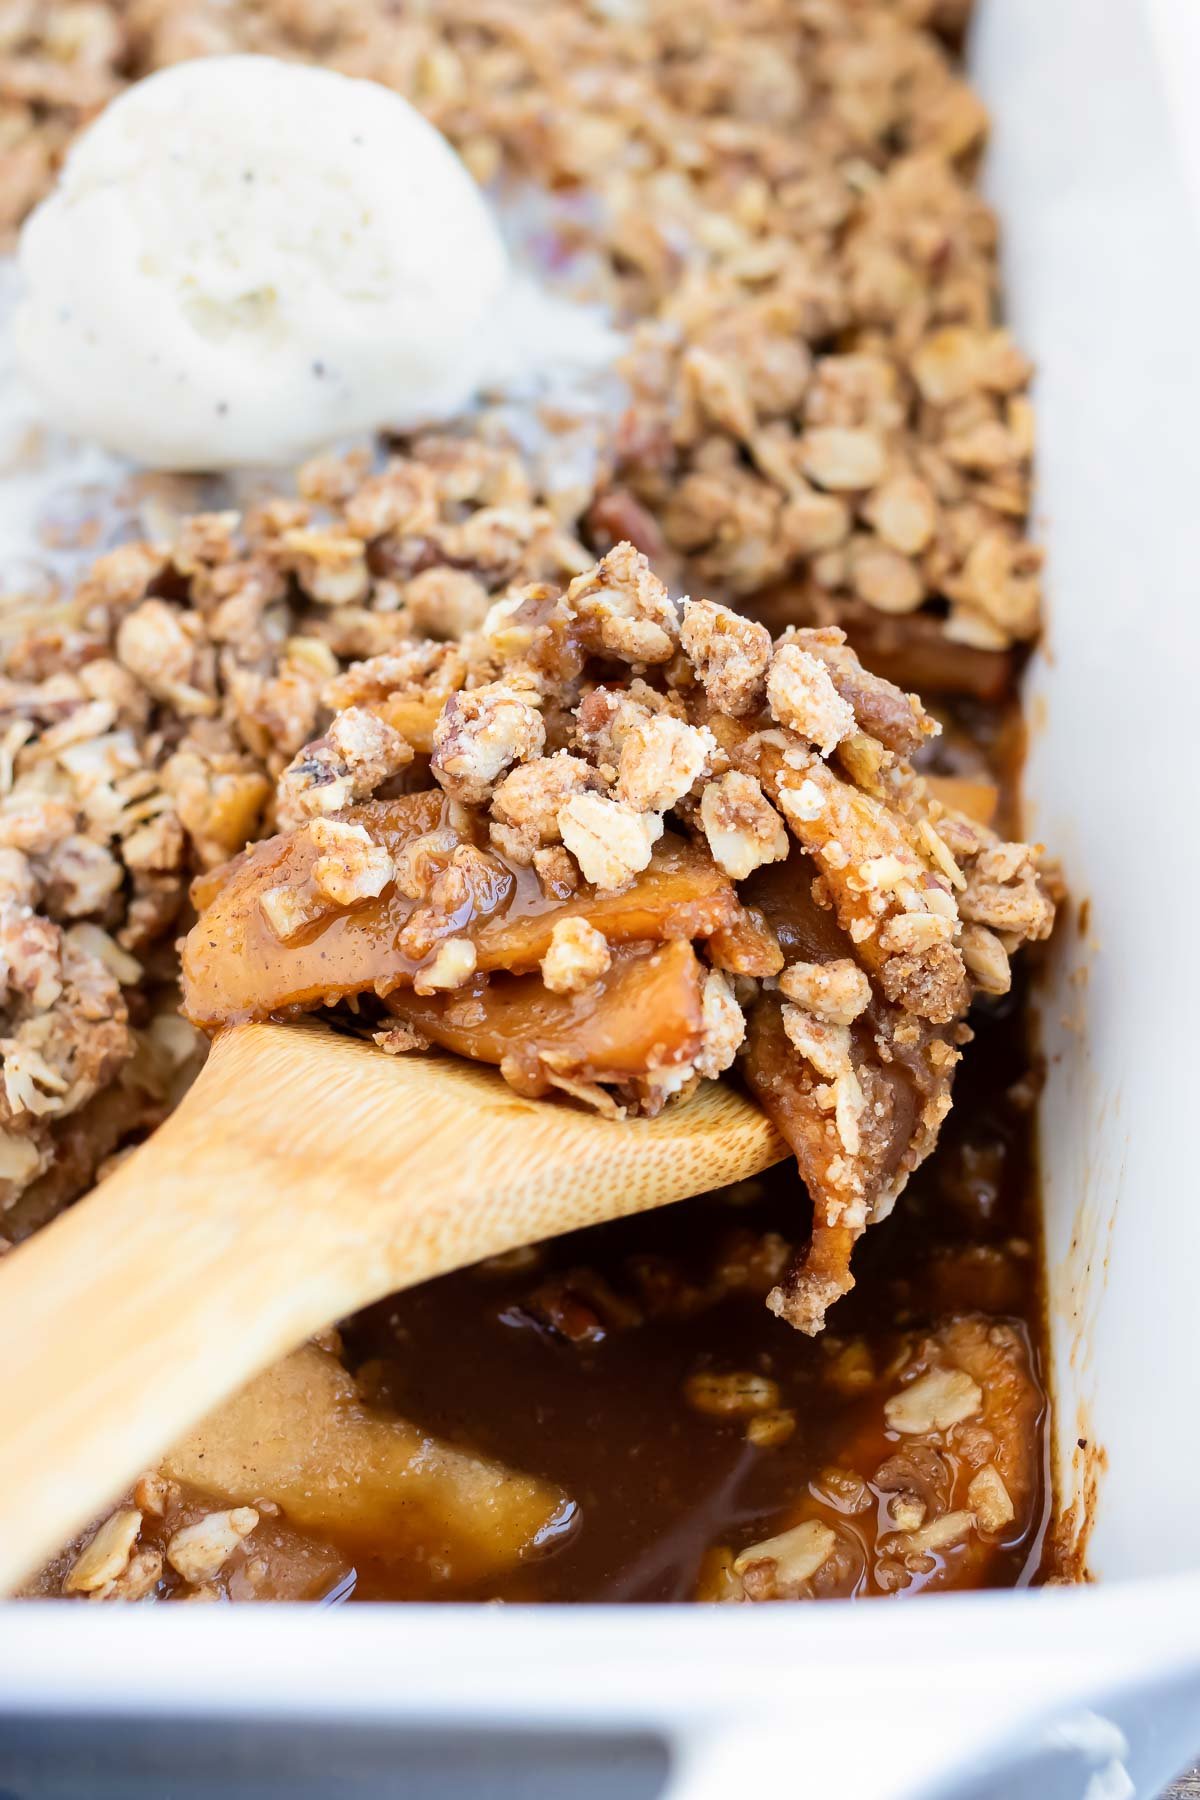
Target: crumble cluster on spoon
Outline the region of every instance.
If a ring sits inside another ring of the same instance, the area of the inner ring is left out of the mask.
[[[932,1148],[946,1112],[972,997],[1008,990],[1010,953],[1050,932],[1055,909],[1033,852],[946,805],[908,759],[939,728],[917,699],[864,669],[837,628],[791,628],[774,641],[762,625],[703,598],[674,603],[643,555],[624,542],[562,587],[538,581],[505,594],[458,644],[418,640],[351,666],[321,693],[333,719],[281,772],[274,807],[282,831],[196,882],[198,920],[183,949],[184,1011],[200,1027],[349,1002],[387,1051],[438,1045],[496,1064],[514,1087],[532,1096],[558,1089],[612,1112],[651,1111],[737,1065],[794,1150],[813,1205],[812,1240],[768,1302],[800,1330],[819,1331],[828,1306],[851,1286],[850,1249]],[[397,459],[375,484],[407,493],[413,471]]]

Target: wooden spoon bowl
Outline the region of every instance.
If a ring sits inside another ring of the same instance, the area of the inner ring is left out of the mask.
[[[385,1056],[372,1046],[308,1023],[246,1025],[220,1035],[201,1075],[173,1116],[95,1191],[0,1264],[0,1591],[8,1591],[98,1513],[214,1405],[315,1331],[394,1291],[509,1249],[681,1199],[754,1174],[788,1154],[767,1118],[732,1086],[711,1083],[655,1119],[614,1123],[564,1103],[523,1100],[491,1069],[437,1055]]]

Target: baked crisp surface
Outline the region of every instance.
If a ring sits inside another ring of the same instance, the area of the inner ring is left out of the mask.
[[[1010,757],[1012,686],[1041,621],[1040,552],[1027,535],[1033,443],[1029,363],[999,320],[996,224],[974,183],[988,122],[956,59],[968,7],[959,0],[665,0],[320,4],[57,0],[0,21],[1,231],[14,233],[82,125],[130,80],[185,57],[245,50],[311,60],[395,87],[446,133],[553,280],[606,303],[627,334],[623,405],[566,481],[547,472],[579,421],[544,416],[551,456],[523,456],[497,413],[356,455],[320,458],[239,512],[178,506],[168,483],[143,483],[145,541],[116,543],[32,627],[20,594],[0,602],[0,939],[6,980],[0,1048],[0,1233],[18,1242],[73,1199],[167,1113],[201,1062],[204,1038],[178,1011],[178,947],[198,912],[219,929],[185,951],[187,1009],[198,1022],[326,1004],[395,1056],[441,1047],[494,1062],[516,1089],[622,1114],[670,1105],[702,1078],[744,1079],[793,1146],[812,1207],[718,1244],[700,1274],[656,1250],[596,1269],[505,1269],[504,1329],[579,1353],[668,1324],[680,1337],[670,1376],[697,1467],[733,1446],[791,1474],[753,1479],[763,1528],[692,1546],[683,1573],[645,1595],[748,1601],[1018,1579],[1039,1508],[1037,1360],[1016,1317],[1034,1306],[1018,1144],[1029,1078],[998,1136],[982,1109],[915,1183],[922,1230],[940,1183],[971,1216],[970,1244],[953,1243],[852,1295],[851,1250],[926,1161],[946,1121],[973,1002],[1003,1013],[1017,949],[1050,933],[1056,886],[1037,849],[992,828]],[[389,1576],[339,1517],[302,1517],[301,1478],[246,1465],[247,1420],[229,1414],[50,1567],[40,1590],[107,1599],[312,1597],[358,1573],[362,1592],[501,1592],[531,1542],[572,1540],[576,1502],[551,1476],[514,1474],[482,1425],[480,1458],[403,1437],[386,1376],[356,1386],[329,1349],[264,1377],[263,1408],[307,1404],[331,1423],[312,1454],[358,1470],[363,1493],[432,1493],[445,1529]],[[742,1324],[746,1367],[699,1344],[688,1323],[744,1300],[767,1305],[802,1333],[780,1364]],[[494,1542],[474,1532],[480,1495],[510,1496]],[[453,1368],[421,1297],[408,1323]],[[360,1325],[350,1361],[381,1355],[379,1326]],[[816,1339],[836,1301],[854,1329]],[[863,1311],[876,1295],[895,1323],[883,1333]],[[456,1430],[431,1388],[430,1429]],[[825,1460],[799,1457],[807,1419]]]

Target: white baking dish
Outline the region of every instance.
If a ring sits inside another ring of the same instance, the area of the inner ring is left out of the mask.
[[[1187,926],[1200,875],[1191,756],[1200,564],[1200,325],[1200,134],[1183,105],[1200,73],[1200,28],[1188,0],[981,0],[974,70],[998,121],[989,179],[1004,218],[1011,317],[1040,364],[1041,506],[1051,557],[1052,630],[1033,684],[1032,828],[1062,852],[1074,894],[1090,902],[1087,934],[1067,923],[1044,1007],[1050,1074],[1043,1115],[1049,1287],[1057,1409],[1055,1468],[1064,1498],[1095,1507],[1089,1561],[1102,1586],[888,1604],[728,1609],[375,1608],[357,1610],[0,1608],[0,1790],[61,1795],[325,1794],[721,1796],[769,1790],[821,1795],[1152,1795],[1200,1743],[1200,1580],[1192,1526],[1200,1372],[1193,1344],[1199,1240],[1189,1040],[1200,992]]]

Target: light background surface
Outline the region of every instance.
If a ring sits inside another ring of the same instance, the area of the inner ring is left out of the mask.
[[[1097,1444],[1107,1453],[1089,1562],[1104,1579],[1194,1569],[1190,1497],[1200,1479],[1200,1451],[1179,1441],[1178,1417],[1200,1413],[1194,1270],[1200,1265],[1191,1024],[1200,1003],[1200,969],[1191,953],[1200,880],[1199,807],[1191,778],[1200,624],[1200,359],[1200,120],[1185,100],[1198,88],[1200,13],[1193,0],[1159,0],[1154,16],[1141,0],[981,0],[972,67],[996,120],[987,183],[1002,220],[1008,312],[1017,339],[1037,359],[1038,535],[1047,545],[1047,645],[1031,684],[1030,826],[1062,859],[1074,902],[1090,901],[1089,932],[1062,931],[1042,1022],[1050,1064],[1041,1124],[1060,1491],[1069,1495],[1093,1474]]]

